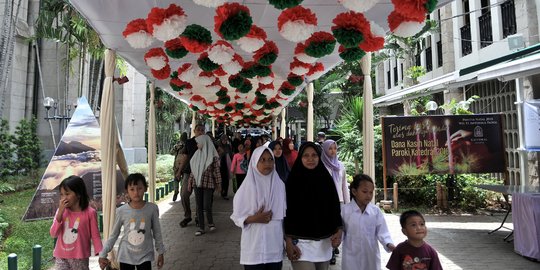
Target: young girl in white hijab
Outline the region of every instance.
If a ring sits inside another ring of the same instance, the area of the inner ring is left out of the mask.
[[[281,269],[283,257],[283,240],[284,236],[283,227],[283,221],[286,210],[286,203],[285,186],[275,169],[274,157],[272,151],[263,145],[253,151],[246,177],[236,194],[233,203],[233,213],[230,217],[238,227],[242,228],[240,262],[246,269]]]

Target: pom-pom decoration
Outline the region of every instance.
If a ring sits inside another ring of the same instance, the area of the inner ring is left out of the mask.
[[[264,46],[257,50],[253,56],[253,60],[257,62],[258,64],[268,66],[274,63],[279,53],[279,50],[276,44],[272,41],[266,41]]]
[[[301,3],[302,3],[303,0],[269,0],[269,3],[275,7],[277,9],[284,10],[282,9],[291,8],[297,6]]]
[[[215,95],[219,97],[226,96],[228,92],[227,89],[223,87],[224,88],[222,88],[214,94],[217,94]]]
[[[255,103],[258,105],[263,105],[267,102],[267,98],[264,96],[257,96],[255,99]]]
[[[215,8],[223,4],[227,0],[193,0],[193,1],[195,4],[211,8]]]
[[[179,92],[184,90],[184,89],[188,90],[192,89],[192,85],[189,83],[181,80],[177,78],[171,78],[169,85],[170,85],[173,90]]]
[[[232,112],[234,109],[233,105],[231,104],[227,104],[224,109],[225,112]]]
[[[193,107],[195,107],[199,110],[205,110],[206,108],[206,101],[202,96],[198,95],[194,95],[190,98],[190,102]]]
[[[258,80],[260,83],[265,84],[269,84],[273,82],[274,80],[274,75],[275,74],[271,73],[267,76],[263,77],[259,77]]]
[[[256,76],[263,77],[269,76],[272,72],[272,71],[270,66],[261,65],[257,64],[253,66],[253,69],[256,75]]]
[[[372,52],[377,51],[383,48],[384,47],[384,43],[385,41],[383,37],[374,36],[370,34],[366,36],[364,40],[358,47],[364,51],[368,52]]]
[[[228,75],[226,74],[228,73],[224,71],[223,66],[220,66],[219,68],[213,71],[213,73],[214,75],[219,77],[224,76]]]
[[[339,4],[340,3],[346,8],[353,11],[363,13],[374,7],[380,0],[338,0]]]
[[[363,14],[350,11],[349,12],[339,13],[333,20],[333,24],[334,24],[331,28],[333,34],[337,41],[342,45],[347,48],[352,48],[357,47],[359,43],[363,41],[365,35],[370,33],[370,26],[369,21],[365,18]]]
[[[279,93],[283,95],[288,96],[292,95],[295,91],[295,87],[291,84],[289,82],[285,81],[286,82],[283,82],[278,91],[279,91]]]
[[[292,73],[288,75],[287,80],[290,84],[296,87],[296,86],[300,86],[303,82],[304,80],[303,76],[300,76]]]
[[[203,52],[199,57],[197,61],[198,66],[204,71],[210,72],[220,67],[219,66],[219,65],[210,60],[207,52]]]
[[[290,63],[290,70],[293,74],[301,76],[306,74],[311,68],[312,66],[313,65],[304,63],[296,59],[294,61]]]
[[[252,89],[253,88],[251,83],[248,79],[244,79],[243,85],[239,87],[238,90],[241,93],[245,93],[243,94],[249,93]]]
[[[324,74],[324,65],[321,63],[315,63],[310,70],[306,75],[307,80],[310,81],[317,79]]]
[[[238,73],[242,70],[244,63],[244,62],[241,56],[237,54],[235,54],[231,62],[222,65],[222,70],[231,75],[239,74]]]
[[[253,61],[244,63],[244,65],[242,69],[239,73],[242,77],[247,78],[252,78],[256,76],[257,75],[253,67],[256,65]]]
[[[154,77],[159,80],[164,80],[169,78],[171,71],[171,69],[169,65],[167,64],[166,66],[159,70],[151,69],[151,72]]]
[[[198,77],[199,71],[195,68],[190,63],[186,63],[184,64],[178,68],[178,78],[181,80],[189,82],[192,82]]]
[[[411,37],[415,35],[421,31],[425,24],[425,18],[420,20],[408,18],[399,13],[394,10],[388,17],[388,24],[391,32],[397,36],[404,37]]]
[[[315,33],[306,41],[306,45],[305,52],[308,56],[319,58],[328,55],[332,53],[335,47],[336,41],[330,33],[321,31]]]
[[[315,14],[309,9],[305,8],[301,6],[297,6],[285,10],[279,15],[278,20],[278,29],[281,35],[287,40],[294,42],[302,42],[309,38],[317,29],[317,18]]]
[[[265,43],[265,41],[267,37],[266,32],[261,28],[253,24],[250,29],[250,30],[247,35],[244,36],[237,40],[236,42],[240,47],[243,50],[249,53],[255,52],[256,51],[260,49]]]
[[[188,52],[182,44],[180,38],[175,38],[165,42],[165,51],[168,56],[175,59],[178,59],[182,58],[188,54]]]
[[[362,49],[358,48],[346,48],[342,46],[340,46],[339,49],[339,55],[344,61],[349,62],[359,60],[366,54]]]
[[[298,43],[295,48],[295,56],[299,61],[310,64],[315,63],[318,59],[319,58],[312,57],[307,55],[305,52],[306,45],[303,43]]]
[[[215,27],[214,31],[221,37],[226,40],[237,40],[242,37],[248,34],[251,28],[253,22],[250,13],[249,8],[245,6],[238,3],[226,3],[216,8],[216,14],[214,18]]]
[[[174,4],[170,4],[166,9],[156,7],[152,8],[150,12],[147,17],[146,22],[148,31],[157,39],[164,42],[173,39],[177,37],[185,30],[187,21],[187,16],[184,12],[182,8]]]
[[[231,100],[231,98],[230,97],[226,95],[226,96],[219,97],[218,99],[218,103],[221,104],[225,105],[226,104],[230,102]],[[219,108],[222,109],[224,108]]]
[[[429,0],[391,0],[394,5],[394,11],[400,14],[411,21],[421,21],[425,20],[426,15],[428,11],[426,4]]]
[[[153,48],[144,54],[144,59],[148,67],[155,70],[160,70],[166,66],[167,65],[168,65],[169,60],[167,56],[162,48]]]
[[[187,50],[192,53],[200,53],[208,49],[208,48],[212,43],[212,39],[210,31],[203,27],[196,24],[192,24],[187,26],[185,30],[180,37],[182,44],[185,48]]]
[[[221,65],[230,62],[235,54],[235,52],[233,48],[228,42],[222,40],[218,40],[214,45],[212,45],[208,51],[208,55],[210,60],[215,63],[219,65]]]
[[[208,86],[215,82],[217,78],[216,78],[212,72],[206,72],[204,71],[199,74],[199,81],[202,85],[207,86]]]
[[[234,88],[240,88],[244,83],[244,78],[239,75],[233,75],[229,77],[228,81],[230,86]]]
[[[257,91],[258,91],[262,94],[268,96],[273,94],[274,92],[274,85],[272,83],[268,84],[263,84],[259,83]]]
[[[146,24],[146,20],[141,18],[142,19],[136,19],[131,21],[127,24],[125,29],[122,34],[124,38],[130,45],[132,47],[137,49],[146,48],[150,46],[154,40],[153,36],[149,32]]]

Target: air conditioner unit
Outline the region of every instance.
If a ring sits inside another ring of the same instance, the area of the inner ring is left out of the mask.
[[[524,48],[524,44],[523,35],[521,34],[516,34],[512,35],[507,37],[507,38],[509,49],[509,50],[514,51]]]

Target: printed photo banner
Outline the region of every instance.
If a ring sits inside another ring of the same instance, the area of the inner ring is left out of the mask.
[[[45,219],[54,217],[60,198],[60,194],[58,186],[62,180],[72,175],[80,176],[84,180],[87,192],[91,200],[90,205],[97,210],[101,210],[102,202],[101,162],[100,127],[85,97],[81,97],[78,101],[78,105],[60,142],[53,156],[50,161],[33,198],[23,218],[24,221]],[[124,201],[123,199],[124,181],[119,169],[117,169],[117,205]]]
[[[502,115],[498,114],[483,114],[481,115],[459,115],[396,117],[382,117],[381,122],[383,130],[383,162],[388,176],[396,176],[430,174],[488,173],[497,172],[504,172],[506,168],[504,144],[502,132],[503,128]]]

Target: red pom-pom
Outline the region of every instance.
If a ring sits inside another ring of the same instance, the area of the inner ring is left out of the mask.
[[[151,45],[153,41],[153,37],[149,32],[146,25],[146,19],[136,19],[131,21],[127,24],[125,29],[122,33],[127,42],[134,48],[145,48]]]
[[[159,80],[163,80],[169,78],[171,71],[171,69],[169,65],[168,64],[160,70],[157,70],[151,69],[151,72],[154,77]]]
[[[353,29],[359,31],[363,34],[370,33],[370,24],[369,22],[362,13],[353,12],[352,10],[348,12],[340,13],[333,20],[334,26],[331,27],[331,30],[340,29]]]
[[[166,66],[169,62],[169,60],[167,56],[162,48],[152,48],[144,55],[144,59],[147,65],[152,69],[156,70],[160,70]]]
[[[384,43],[385,41],[383,37],[378,37],[371,34],[367,35],[364,35],[364,41],[359,44],[359,48],[367,52],[372,52],[377,51],[383,48],[384,47]]]
[[[310,71],[310,70],[312,66],[311,64],[304,63],[295,58],[294,57],[294,61],[290,63],[290,70],[293,74],[298,75],[300,76],[305,74]]]
[[[427,11],[425,5],[428,0],[391,0],[395,7],[394,11],[402,15],[403,17],[408,18],[408,21],[424,22]]]
[[[226,76],[227,74],[223,69],[221,65],[219,68],[213,71],[213,74],[216,76]]]
[[[257,62],[264,56],[270,53],[273,53],[277,55],[279,54],[279,49],[276,44],[272,41],[266,41],[264,46],[257,50],[253,56],[253,60]]]
[[[181,35],[180,39],[182,44],[186,49],[187,50],[192,53],[199,53],[203,52],[209,48],[211,44],[202,42],[195,40],[193,40],[187,37]]]

